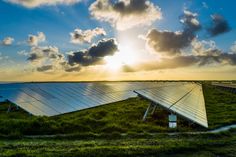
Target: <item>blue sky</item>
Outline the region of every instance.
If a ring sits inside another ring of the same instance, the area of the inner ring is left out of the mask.
[[[3,41],[7,36],[15,39],[10,45],[0,45],[0,51],[2,56],[8,56],[15,64],[19,63],[28,66],[28,61],[26,56],[17,54],[20,51],[25,51],[29,55],[33,45],[29,45],[27,41],[30,34],[35,36],[39,32],[43,32],[47,39],[37,45],[38,47],[49,46],[54,46],[58,48],[60,52],[65,55],[69,52],[73,51],[78,51],[88,49],[93,45],[97,43],[104,38],[115,38],[119,42],[118,36],[129,36],[133,31],[138,40],[141,40],[137,37],[143,34],[143,36],[147,35],[148,31],[152,29],[157,29],[158,31],[162,31],[166,30],[174,32],[183,30],[183,24],[180,23],[180,18],[184,10],[192,11],[190,13],[197,13],[197,19],[203,28],[195,33],[195,34],[198,41],[214,41],[218,49],[222,50],[222,53],[228,53],[236,40],[235,32],[236,24],[236,13],[235,9],[236,1],[232,0],[225,1],[221,0],[217,1],[217,3],[213,0],[194,1],[190,0],[180,0],[176,1],[170,0],[153,0],[147,1],[159,8],[163,18],[153,20],[150,25],[139,26],[131,27],[127,29],[118,29],[110,22],[104,21],[92,16],[90,8],[91,4],[95,3],[95,0],[88,0],[74,3],[68,5],[63,2],[54,4],[42,4],[38,6],[28,7],[22,4],[17,2],[18,0],[0,0],[0,40]],[[96,27],[104,29],[107,35],[105,37],[98,35],[94,37],[90,43],[77,44],[71,43],[70,33],[78,28],[82,30],[94,30]],[[230,27],[231,30],[215,36],[211,36],[207,33],[207,29],[211,24],[212,20],[211,15],[215,14],[222,16]],[[145,48],[145,40],[142,47]],[[111,4],[118,2],[114,0]],[[2,67],[2,71],[7,70]],[[0,79],[4,80],[8,78],[0,78]],[[203,67],[204,71],[207,67]],[[232,68],[235,68],[231,65]]]

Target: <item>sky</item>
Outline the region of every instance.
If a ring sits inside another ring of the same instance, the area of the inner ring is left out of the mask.
[[[227,0],[229,1],[218,0],[217,3],[213,0],[180,0],[176,1],[170,0],[53,0],[0,0],[0,81],[89,81],[112,80],[231,80],[236,79],[236,21],[235,0]]]

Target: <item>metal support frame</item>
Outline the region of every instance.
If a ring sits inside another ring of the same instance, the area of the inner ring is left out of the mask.
[[[8,107],[7,112],[8,114],[11,110],[11,102]]]
[[[18,109],[19,111],[19,109],[18,105],[12,104],[12,103],[8,101],[9,103],[8,110],[7,108],[7,113],[11,112],[12,107],[15,106],[17,111]]]
[[[150,113],[151,107],[152,109],[151,115],[152,114],[154,113],[156,109],[156,105],[152,102],[151,102],[148,107],[146,111],[145,112],[145,113],[143,117],[143,121],[145,121],[147,116],[148,116],[149,111]]]
[[[157,108],[157,105],[155,105],[154,104],[153,109],[151,113],[151,115],[155,115],[154,114]]]

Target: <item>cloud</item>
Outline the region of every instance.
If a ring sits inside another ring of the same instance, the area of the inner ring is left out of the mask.
[[[200,31],[201,27],[200,23],[197,19],[197,14],[186,10],[184,10],[184,14],[181,17],[180,21],[183,25],[183,31],[178,31],[174,32],[170,31],[160,31],[156,29],[153,29],[148,32],[146,36],[147,46],[152,50],[163,55],[173,56],[181,53],[181,49],[190,46],[191,42],[195,39],[195,34],[199,29]]]
[[[7,46],[12,45],[13,41],[14,43],[14,38],[10,37],[7,37],[3,39],[2,44],[3,45]]]
[[[211,40],[207,41],[205,40],[199,41],[195,40],[191,43],[192,47],[192,53],[196,55],[208,55],[217,56],[221,54],[222,53],[220,49],[218,49],[215,42]]]
[[[230,31],[231,29],[228,23],[224,18],[223,16],[216,14],[215,14],[211,16],[212,20],[212,21],[211,25],[207,28],[208,33],[212,36],[216,36]]]
[[[188,31],[192,33],[193,32],[195,32],[199,30],[200,28],[201,30],[201,26],[200,23],[197,18],[198,14],[187,10],[184,10],[184,12],[182,16],[181,17],[180,22],[183,24],[184,30],[185,31],[187,32]]]
[[[123,71],[125,72],[129,72],[146,71],[154,70],[169,69],[175,69],[177,68],[190,66],[197,63],[199,61],[193,56],[177,56],[173,58],[162,58],[162,60],[160,61],[158,61],[144,62],[140,64],[140,63],[135,66],[129,66],[127,65],[123,66]]]
[[[92,45],[89,49],[81,51],[68,53],[67,58],[66,58],[64,54],[60,52],[58,48],[54,46],[36,46],[32,47],[30,52],[21,51],[20,55],[24,55],[27,54],[27,61],[32,65],[33,69],[39,72],[52,72],[59,71],[72,72],[76,72],[80,71],[83,67],[84,66],[89,66],[102,64],[106,63],[103,60],[105,56],[110,56],[114,54],[118,49],[117,43],[115,39],[111,38],[112,39],[105,39],[101,40],[96,44]]]
[[[73,66],[67,65],[65,67],[65,71],[68,72],[78,72],[82,69],[81,66],[77,65]]]
[[[195,36],[192,34],[187,33],[189,32],[179,32],[163,31],[159,31],[155,29],[154,29],[150,31],[149,31],[146,37],[147,42],[147,46],[156,52],[163,55],[167,55],[171,56],[173,55],[180,54],[181,52],[180,50],[185,47],[189,46]]]
[[[27,51],[23,50],[19,51],[16,53],[21,56],[28,56],[29,54]]]
[[[203,8],[208,9],[209,8],[206,2],[202,2],[202,4]]]
[[[115,52],[119,50],[118,49],[117,43],[115,39],[111,38],[112,39],[105,39],[101,40],[96,44],[90,47],[89,49],[81,51],[75,52],[70,53],[68,56],[68,64],[71,65],[76,65],[78,64],[84,66],[88,66],[92,65],[103,64],[104,63],[103,58],[106,56],[110,56],[114,55]]]
[[[52,5],[62,4],[71,5],[79,2],[82,0],[4,0],[7,2],[20,5],[28,8],[33,8],[42,6],[47,5],[47,6]]]
[[[195,40],[192,42],[192,46],[191,53],[189,54],[181,54],[177,56],[168,57],[164,57],[160,58],[160,61],[154,61],[137,63],[137,64],[132,66],[124,65],[123,67],[123,71],[126,72],[146,71],[151,70],[172,69],[180,68],[185,67],[196,66],[200,67],[205,66],[221,66],[226,65],[235,66],[236,64],[236,53],[232,53],[224,52],[216,47],[216,45],[214,41],[204,41],[206,40],[200,41]]]
[[[8,60],[9,58],[9,56],[4,56],[0,51],[0,60],[1,62],[5,60]]]
[[[230,48],[230,50],[232,53],[236,53],[236,40]]]
[[[31,52],[29,54],[29,58],[28,56],[27,60],[32,62],[36,62],[46,59],[44,58],[54,59],[52,60],[63,58],[62,54],[60,53],[58,48],[53,46],[46,46],[44,47],[33,47],[31,48]]]
[[[97,36],[100,35],[105,36],[106,34],[105,30],[102,28],[98,28],[97,26],[97,28],[90,30],[92,29],[84,30],[84,31],[78,28],[73,31],[75,32],[70,33],[71,39],[71,43],[76,44],[91,43],[92,39]]]
[[[38,44],[45,41],[46,39],[46,37],[44,33],[42,32],[38,32],[37,35],[31,35],[33,34],[28,35],[28,41],[27,41],[30,46],[38,46]]]
[[[53,65],[44,65],[40,67],[37,67],[37,71],[39,72],[43,72],[48,71],[53,69]]]
[[[55,70],[60,69],[58,70],[64,69],[64,66],[66,62],[65,57],[59,50],[57,47],[53,46],[46,46],[42,47],[32,47],[30,52],[28,54],[27,62],[28,60],[34,68],[35,67],[36,70],[40,72],[45,72],[51,70]]]
[[[213,55],[188,55],[178,56],[171,58],[162,58],[161,61],[144,62],[133,66],[124,65],[123,67],[123,71],[126,72],[132,72],[143,71],[156,70],[169,69],[173,69],[185,67],[196,66],[203,67],[201,66],[216,65],[214,66],[221,65],[228,65],[235,66],[236,64],[236,54],[221,53],[221,54],[217,56]]]
[[[155,21],[159,19],[161,19],[162,16],[161,9],[148,0],[121,0],[117,1],[105,0],[96,0],[95,2],[90,5],[89,9],[92,16],[93,17],[98,20],[101,21],[109,22],[111,24],[119,30],[123,30],[142,25],[150,25]]]

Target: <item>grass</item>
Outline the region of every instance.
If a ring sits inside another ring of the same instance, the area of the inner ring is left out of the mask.
[[[78,140],[77,139],[71,140],[60,140],[30,139],[16,140],[0,141],[0,156],[68,156],[78,156],[95,157],[93,156],[102,157],[124,157],[129,156],[133,157],[140,156],[161,156],[163,157],[168,156],[179,157],[183,156],[190,157],[213,157],[217,156],[232,157],[236,156],[235,148],[236,146],[236,131],[222,134],[193,135],[163,136],[157,136],[150,138],[144,138],[108,139]]]
[[[209,127],[211,129],[223,126],[225,125],[234,124],[236,123],[236,94],[234,94],[228,91],[225,91],[221,89],[214,86],[208,84],[204,84],[203,86],[203,90],[205,99],[205,102]]]

